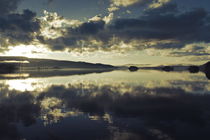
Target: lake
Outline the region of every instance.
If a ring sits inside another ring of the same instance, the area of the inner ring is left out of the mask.
[[[9,74],[0,74],[0,139],[3,140],[189,140],[210,140],[210,82],[203,73],[173,72],[166,72],[150,70],[140,70],[136,72],[130,72],[126,70],[106,71],[53,71],[34,71]]]

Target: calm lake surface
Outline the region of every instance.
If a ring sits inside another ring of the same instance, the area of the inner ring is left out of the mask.
[[[81,72],[60,72],[56,71],[50,72],[28,72],[12,74],[0,74],[0,139],[3,140],[199,140],[210,140],[210,82],[203,73],[192,74],[185,72],[166,72],[145,70],[136,72],[123,71],[119,71]]]

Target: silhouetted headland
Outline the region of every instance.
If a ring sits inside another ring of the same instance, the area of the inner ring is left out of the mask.
[[[15,62],[18,67],[22,70],[41,70],[58,69],[115,69],[116,67],[111,65],[96,63],[78,62],[62,60],[44,59],[39,59],[23,57],[0,57],[0,61],[8,63]],[[4,70],[9,69],[9,67],[5,67]]]

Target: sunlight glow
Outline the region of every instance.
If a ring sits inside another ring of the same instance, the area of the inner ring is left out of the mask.
[[[8,86],[10,90],[13,90],[24,91],[22,92],[27,91],[34,91],[40,89],[42,89],[40,84],[39,83],[38,85],[39,81],[35,79],[19,79],[15,80],[10,80],[6,81],[6,83],[4,84],[8,85]]]
[[[21,45],[17,46],[12,46],[14,47],[10,46],[9,49],[9,51],[5,53],[8,56],[23,56],[33,58],[37,57],[41,54],[48,51],[47,50],[46,48],[42,46],[28,45]]]

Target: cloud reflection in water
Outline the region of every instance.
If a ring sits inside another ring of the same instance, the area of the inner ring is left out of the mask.
[[[28,140],[39,139],[55,139],[64,140],[77,135],[74,139],[84,139],[121,140],[158,139],[169,140],[178,139],[176,140],[189,139],[203,139],[210,138],[209,132],[210,128],[210,124],[209,120],[210,114],[210,105],[209,82],[201,78],[188,77],[187,81],[177,75],[173,75],[177,78],[168,79],[163,82],[159,80],[152,81],[149,77],[143,79],[135,76],[131,77],[129,72],[128,78],[123,80],[120,75],[113,77],[118,80],[111,82],[96,82],[98,79],[90,80],[93,75],[77,76],[78,79],[84,77],[83,81],[72,80],[68,76],[69,82],[64,84],[58,82],[50,83],[51,79],[42,79],[41,83],[48,81],[42,90],[37,89],[25,91],[13,88],[7,83],[1,83],[0,113],[1,115],[0,124],[3,126],[0,135],[0,139],[12,139],[12,140],[24,138]],[[106,77],[109,79],[106,74],[102,75],[100,74],[99,78]],[[113,73],[109,73],[111,77]],[[79,135],[80,132],[84,135]]]

